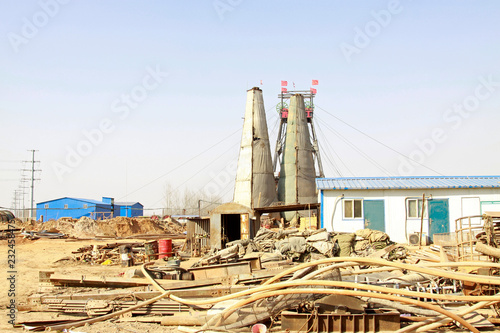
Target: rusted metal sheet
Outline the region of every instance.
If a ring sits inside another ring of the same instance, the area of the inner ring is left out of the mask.
[[[240,234],[241,239],[249,239],[250,237],[250,229],[249,214],[240,214]]]
[[[191,256],[197,257],[202,255],[203,251],[210,248],[210,218],[189,218],[187,225],[187,238],[189,249]]]
[[[364,313],[367,306],[367,303],[360,299],[356,297],[344,295],[329,295],[315,302],[315,305],[320,308],[320,312],[326,313],[327,312],[339,312],[335,311],[341,307],[347,310],[351,313]]]
[[[57,303],[53,302],[48,304],[48,308],[44,311],[50,311],[74,314],[85,314],[91,317],[98,316],[134,306],[138,302],[134,301],[101,300],[100,300],[61,300]],[[135,315],[155,314],[160,315],[169,315],[181,312],[189,312],[190,307],[174,301],[166,300],[161,300],[139,309],[133,310],[130,314]]]
[[[208,218],[190,218],[189,220],[188,218],[187,229],[187,237],[190,238],[198,236],[201,236],[210,235],[210,219]]]
[[[244,262],[250,262],[251,267],[252,271],[259,270],[263,269],[262,268],[262,265],[261,260],[259,256],[255,256],[257,257],[249,258],[244,258],[239,260],[239,261]]]
[[[353,314],[345,313],[339,314],[335,313],[311,315],[310,313],[300,313],[288,311],[284,311],[281,316],[282,330],[287,330],[291,332],[338,332],[347,333],[390,332],[400,330],[400,316],[399,312],[395,311],[380,313],[375,313]]]
[[[262,268],[266,270],[267,271],[274,271],[275,274],[277,274],[276,271],[282,271],[286,269],[290,268],[296,265],[296,264],[291,261],[293,260],[288,259],[286,260],[276,261],[266,262],[261,264]]]
[[[260,213],[260,214],[276,212],[297,211],[315,209],[319,210],[321,205],[320,203],[311,203],[309,204],[300,204],[280,205],[276,206],[264,207],[254,208],[254,211]]]
[[[222,247],[222,236],[221,238],[222,232],[222,215],[220,214],[212,214],[210,220],[210,247],[213,249],[221,249]]]
[[[251,274],[251,262],[237,262],[239,263],[234,263],[218,265],[212,265],[210,266],[193,268],[189,269],[189,272],[193,273],[195,281],[198,280],[202,280],[215,277],[225,277],[233,275],[247,274]]]

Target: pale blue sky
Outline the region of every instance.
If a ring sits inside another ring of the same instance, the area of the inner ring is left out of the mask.
[[[282,79],[295,84],[297,89],[310,89],[311,78],[319,80],[316,105],[405,155],[423,156],[422,163],[443,175],[475,175],[498,174],[499,165],[497,125],[500,119],[500,31],[500,3],[496,1],[231,1],[70,1],[43,0],[39,1],[1,1],[0,6],[0,151],[0,207],[11,207],[14,190],[18,188],[20,161],[30,159],[27,149],[38,149],[37,160],[41,161],[41,181],[37,182],[35,200],[42,201],[64,196],[72,196],[98,199],[102,196],[139,201],[149,208],[162,206],[165,183],[181,188],[202,189],[216,175],[229,173],[227,165],[237,160],[247,88],[258,86],[263,90],[266,109],[271,109],[268,124],[271,132],[277,120],[274,110]],[[316,117],[326,176],[367,176],[400,175],[402,163],[398,154],[360,134],[318,108]],[[85,138],[83,131],[94,131],[106,118],[112,128],[71,171],[58,178],[54,165],[66,165],[67,149],[75,149]],[[143,84],[149,69],[169,73],[123,120],[113,103]],[[232,186],[220,175],[217,186],[226,200],[232,200]],[[437,128],[441,135],[427,155],[415,142],[428,142]],[[332,128],[384,168],[376,167],[333,133]],[[438,175],[427,168],[413,164],[410,175]],[[461,114],[449,110],[455,104],[472,103],[480,101]],[[342,44],[359,49],[348,60],[342,52]],[[369,33],[367,45],[356,44],[360,30]],[[182,164],[228,136],[222,143],[187,164]],[[26,35],[26,25],[34,24],[37,31]],[[382,23],[383,13],[392,12]],[[161,177],[177,166],[177,171]],[[479,88],[481,99],[474,97]],[[492,81],[487,87],[481,80]]]

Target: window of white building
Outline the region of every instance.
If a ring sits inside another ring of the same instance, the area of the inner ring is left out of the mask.
[[[407,218],[421,218],[422,216],[422,206],[423,202],[422,199],[407,199]],[[426,216],[426,207],[424,207],[424,219]]]
[[[350,219],[363,218],[363,200],[361,199],[344,199],[343,202],[344,211],[344,215],[343,215],[345,219]]]

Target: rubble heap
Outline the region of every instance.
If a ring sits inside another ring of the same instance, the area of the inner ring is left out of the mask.
[[[136,218],[120,217],[104,220],[95,220],[88,217],[82,217],[77,220],[69,218],[61,218],[57,220],[51,220],[43,223],[31,221],[22,224],[21,226],[27,231],[40,231],[44,230],[63,233],[68,236],[76,238],[101,237],[128,237],[136,235],[149,234],[180,234],[184,233],[185,229],[180,223],[171,218],[163,220],[154,220],[150,218]]]
[[[369,229],[364,229],[354,233],[343,233],[327,232],[326,229],[300,231],[296,229],[280,229],[276,231],[262,227],[252,240],[247,239],[239,240],[227,243],[223,253],[230,251],[230,256],[222,256],[222,260],[228,260],[253,256],[261,256],[262,261],[281,260],[290,260],[296,262],[303,262],[335,257],[362,256],[367,256],[392,244],[387,234],[383,232]],[[195,266],[200,265],[205,262],[213,262],[215,258],[221,258],[219,251],[212,248]]]

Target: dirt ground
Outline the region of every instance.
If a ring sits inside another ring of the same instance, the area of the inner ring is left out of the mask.
[[[39,271],[53,271],[60,274],[85,275],[116,277],[128,269],[120,266],[112,266],[92,265],[68,261],[56,262],[57,260],[73,255],[70,253],[82,247],[95,244],[97,245],[109,243],[142,241],[129,239],[125,240],[111,240],[101,241],[91,240],[69,241],[62,239],[49,239],[29,240],[17,236],[15,250],[17,276],[16,274],[15,301],[18,306],[26,305],[29,296],[37,293],[39,286]],[[158,324],[131,322],[118,323],[111,320],[77,328],[71,332],[99,333],[132,332],[142,333],[177,332],[177,327],[166,327]],[[14,328],[8,323],[9,319],[7,306],[11,299],[8,294],[9,287],[8,274],[8,240],[0,240],[0,247],[3,253],[0,257],[0,261],[3,272],[0,278],[0,332],[23,332],[22,328]],[[56,313],[37,313],[17,312],[17,322],[45,319],[63,319]],[[84,288],[71,288],[73,292],[83,292]],[[181,263],[183,267],[189,267],[193,261]],[[61,293],[68,293],[70,288],[62,289]],[[173,240],[178,244],[184,240]],[[496,332],[500,330],[494,329],[488,332]]]
[[[70,256],[72,252],[85,245],[113,243],[121,241],[95,241],[91,240],[81,241],[67,241],[63,239],[49,239],[29,240],[17,237],[15,249],[17,274],[16,278],[15,299],[17,305],[27,304],[28,296],[37,293],[39,286],[39,272],[44,270],[64,274],[99,275],[97,276],[116,277],[128,269],[120,266],[111,266],[91,265],[66,261],[55,263],[59,259]],[[0,332],[22,332],[22,329],[15,329],[8,323],[9,319],[7,306],[10,302],[8,274],[8,240],[0,240],[0,246],[4,253],[0,258],[0,262],[4,272],[0,278]],[[157,324],[131,323],[115,323],[108,321],[88,326],[80,327],[74,331],[92,333],[103,332],[174,332],[175,328],[171,329]],[[18,312],[17,321],[38,319],[39,314]],[[128,239],[120,242],[130,242],[135,240]]]

